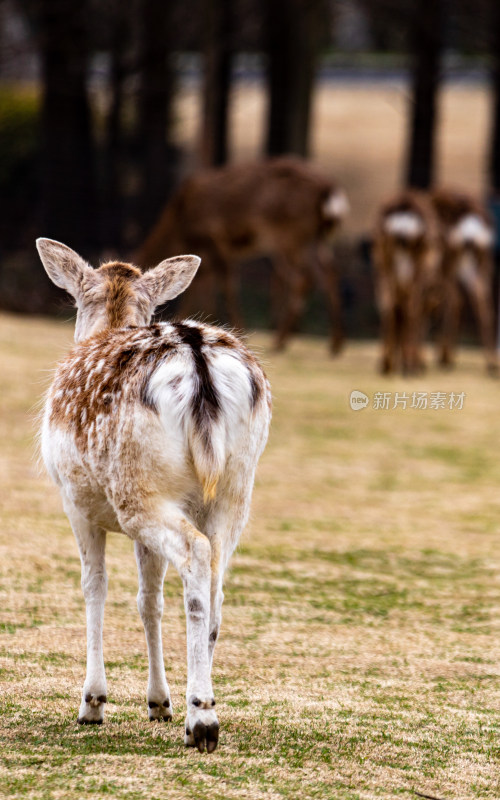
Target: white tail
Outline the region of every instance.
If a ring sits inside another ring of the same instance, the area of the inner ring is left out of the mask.
[[[384,225],[385,230],[389,235],[402,238],[412,242],[416,240],[424,234],[424,224],[422,219],[418,214],[407,211],[402,211],[390,214],[385,218]]]
[[[469,194],[445,189],[437,189],[429,193],[406,192],[381,208],[374,243],[377,296],[382,323],[382,340],[383,344],[382,371],[391,372],[399,363],[405,372],[417,370],[422,364],[420,347],[427,316],[439,317],[439,361],[444,367],[453,364],[463,291],[468,294],[476,317],[489,371],[495,374],[499,371],[494,339],[492,288],[494,228],[486,208]]]
[[[164,261],[144,275],[132,265],[112,261],[95,270],[68,247],[43,238],[36,243],[45,268],[53,280],[72,294],[77,304],[76,346],[59,365],[47,397],[42,430],[42,452],[47,469],[60,489],[64,506],[79,545],[82,565],[82,586],[87,607],[88,662],[78,721],[83,724],[102,723],[106,698],[106,681],[102,649],[103,612],[107,586],[104,558],[106,530],[121,532],[133,539],[139,572],[138,606],[144,625],[150,659],[148,702],[150,720],[172,717],[171,697],[165,676],[161,643],[162,585],[168,561],[176,567],[183,581],[187,622],[188,666],[186,745],[210,752],[217,746],[219,729],[211,681],[213,651],[220,627],[223,573],[248,517],[256,464],[266,442],[270,418],[270,388],[260,365],[237,338],[223,330],[191,321],[149,324],[155,307],[183,291],[192,279],[201,260],[196,256],[182,256]]]
[[[454,247],[458,247],[470,244],[482,249],[490,248],[493,244],[494,236],[492,229],[484,220],[474,214],[468,214],[462,218],[459,222],[450,229],[448,237],[449,244]]]
[[[347,216],[350,211],[350,205],[344,191],[340,190],[332,191],[322,205],[322,213],[325,219],[335,222],[340,222]]]

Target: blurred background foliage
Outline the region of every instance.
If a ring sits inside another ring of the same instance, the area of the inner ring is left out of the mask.
[[[437,110],[440,85],[454,76],[477,75],[490,91],[490,130],[484,156],[484,190],[493,201],[500,192],[500,14],[498,0],[179,0],[81,0],[76,4],[61,0],[0,0],[0,306],[12,310],[38,312],[57,311],[61,297],[46,280],[35,256],[33,242],[38,234],[61,239],[95,262],[104,252],[128,257],[144,237],[181,178],[193,170],[234,160],[230,119],[235,87],[246,81],[258,82],[266,98],[261,144],[248,155],[255,158],[285,153],[311,156],[314,131],[313,97],[320,83],[338,84],[353,77],[366,81],[402,79],[407,87],[406,131],[399,184],[427,188],[435,181]],[[339,242],[343,266],[355,276],[343,282],[345,305],[351,317],[347,328],[373,330],[375,315],[369,301],[368,231],[348,244]],[[245,297],[254,325],[267,313],[261,300],[268,275],[256,265]],[[196,136],[179,135],[178,98],[189,91],[196,93]],[[313,300],[310,329],[322,328],[322,313]]]

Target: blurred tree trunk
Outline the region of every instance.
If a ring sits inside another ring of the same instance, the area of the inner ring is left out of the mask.
[[[168,136],[173,88],[173,74],[171,62],[173,28],[170,18],[172,4],[164,0],[141,0],[141,37],[139,63],[140,71],[138,101],[137,148],[139,159],[140,185],[137,209],[137,220],[143,235],[155,221],[171,190],[174,181]]]
[[[203,108],[201,154],[201,161],[204,166],[223,165],[228,159],[228,122],[233,50],[232,38],[233,10],[233,0],[203,0],[203,20],[204,24],[203,43]]]
[[[411,23],[410,37],[413,62],[412,67],[412,100],[406,173],[406,184],[411,187],[422,189],[428,189],[434,179],[435,151],[435,136],[437,113],[437,99],[440,76],[440,57],[443,44],[443,0],[415,0],[414,17]]]
[[[123,237],[123,194],[122,177],[125,153],[123,118],[124,83],[129,73],[129,66],[127,62],[126,49],[130,37],[129,22],[129,10],[121,0],[115,0],[113,8],[113,23],[109,45],[110,68],[108,88],[110,99],[105,131],[104,152],[104,177],[103,196],[105,236],[105,247],[123,248]]]
[[[308,156],[311,103],[318,54],[325,29],[326,10],[323,0],[264,0],[265,46],[267,57],[268,111],[266,153],[271,156],[287,153],[295,153],[302,156]]]
[[[99,234],[97,227],[96,201],[94,177],[94,152],[91,129],[91,115],[86,86],[88,47],[86,25],[90,14],[87,0],[74,4],[61,0],[40,0],[38,7],[43,89],[41,122],[42,134],[42,191],[40,231],[43,235],[61,240],[87,254],[98,246]]]
[[[492,58],[492,87],[493,101],[492,124],[490,148],[490,162],[489,166],[490,176],[490,187],[494,195],[500,196],[500,6],[495,2],[492,7],[491,43],[490,47]]]

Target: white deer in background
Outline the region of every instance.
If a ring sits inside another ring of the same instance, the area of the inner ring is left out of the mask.
[[[154,308],[181,293],[189,285],[201,260],[191,255],[168,259],[144,274],[132,265],[112,261],[95,270],[70,248],[49,239],[37,239],[37,247],[45,268],[52,281],[72,295],[77,305],[76,345],[58,366],[46,400],[41,439],[42,455],[49,473],[58,486],[79,547],[87,615],[87,670],[77,722],[96,725],[103,722],[107,691],[102,642],[104,604],[107,591],[105,560],[106,530],[124,533],[134,541],[139,575],[138,607],[145,629],[149,658],[148,702],[150,719],[171,719],[172,703],[164,669],[161,630],[164,578],[169,561],[178,571],[183,582],[187,630],[187,708],[185,745],[212,752],[218,744],[219,728],[211,679],[213,652],[220,629],[223,575],[248,517],[256,466],[266,442],[271,413],[270,387],[258,362],[239,340],[224,330],[191,321],[151,324]]]

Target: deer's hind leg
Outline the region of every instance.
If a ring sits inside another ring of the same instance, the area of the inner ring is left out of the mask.
[[[275,351],[283,351],[291,335],[294,331],[303,313],[307,295],[311,289],[311,276],[305,267],[303,262],[296,258],[290,253],[275,254],[274,263],[279,284],[282,288],[282,294],[280,299],[282,306],[282,311],[278,322],[274,345]]]
[[[439,364],[443,367],[448,368],[454,366],[455,354],[458,337],[462,300],[459,288],[454,280],[447,280],[444,285],[441,312],[441,329],[439,346],[438,351],[438,358]]]
[[[380,364],[380,372],[385,375],[391,374],[395,370],[397,363],[397,351],[398,347],[397,336],[397,312],[395,299],[387,288],[383,287],[379,292],[380,335],[382,354]]]
[[[239,474],[233,475],[233,480],[226,478],[226,486],[221,486],[221,490],[211,507],[204,525],[204,529],[211,543],[211,565],[210,614],[208,648],[209,663],[212,670],[215,646],[219,637],[222,619],[223,587],[224,575],[231,557],[237,545],[243,530],[248,520],[253,484],[253,476],[243,479],[247,473],[243,471]]]
[[[480,254],[479,259],[479,266],[476,279],[468,284],[467,289],[479,330],[481,342],[486,359],[487,369],[491,375],[498,376],[499,365],[496,350],[494,327],[494,312],[492,296],[492,282],[490,277],[492,269],[489,265],[489,254]]]
[[[207,537],[198,530],[175,503],[161,501],[156,509],[150,508],[132,514],[128,520],[125,512],[121,515],[120,524],[123,531],[153,554],[172,563],[180,575],[184,588],[184,602],[186,617],[188,674],[187,689],[187,707],[186,728],[194,739],[185,743],[195,745],[202,753],[206,746],[208,753],[217,747],[219,726],[214,707],[215,703],[211,681],[208,654],[208,646],[210,611],[210,578],[211,546]]]
[[[104,717],[104,707],[107,701],[107,693],[102,641],[103,631],[104,607],[107,594],[107,577],[105,565],[105,552],[106,534],[104,530],[94,525],[81,515],[77,508],[65,498],[64,506],[76,538],[79,549],[81,562],[81,583],[86,606],[87,632],[87,667],[78,719],[79,724],[102,724]]]
[[[168,564],[167,560],[159,554],[151,552],[145,545],[135,541],[135,554],[138,568],[139,582],[139,588],[137,599],[138,608],[144,627],[148,651],[149,667],[149,673],[147,697],[150,720],[170,720],[173,716],[170,692],[166,679],[164,666],[161,624],[164,603],[163,592],[164,579]]]
[[[327,244],[321,243],[317,245],[315,253],[319,286],[325,296],[330,322],[330,350],[333,355],[338,355],[343,347],[344,339],[342,320],[342,307],[339,282],[339,277],[334,258],[332,249]]]

